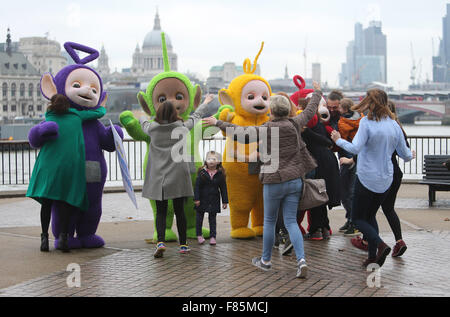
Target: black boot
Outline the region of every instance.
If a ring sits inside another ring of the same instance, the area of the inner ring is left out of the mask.
[[[44,252],[48,252],[49,250],[49,246],[48,233],[42,233],[41,236],[41,242],[40,251]]]
[[[70,252],[70,250],[68,244],[68,234],[61,233],[59,239],[58,245],[58,249],[62,250],[62,252],[66,253]]]

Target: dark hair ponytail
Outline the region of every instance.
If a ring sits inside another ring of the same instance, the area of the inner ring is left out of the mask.
[[[156,112],[156,116],[154,120],[160,124],[168,124],[172,123],[176,121],[183,120],[178,115],[177,111],[173,103],[169,101],[166,101],[160,105],[157,109]]]
[[[57,114],[63,114],[69,111],[70,105],[69,99],[65,96],[61,94],[55,94],[50,100],[50,104],[47,109],[47,111],[52,111]]]

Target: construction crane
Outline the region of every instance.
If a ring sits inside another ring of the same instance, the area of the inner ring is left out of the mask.
[[[422,82],[422,58],[420,58],[417,65],[417,69],[416,73],[417,77],[417,83],[419,86]]]
[[[412,65],[411,71],[410,78],[412,82],[412,85],[415,85],[416,75],[416,73],[417,69],[414,54],[412,41],[410,44],[411,49]]]

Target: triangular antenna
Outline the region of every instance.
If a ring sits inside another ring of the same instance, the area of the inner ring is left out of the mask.
[[[166,45],[165,36],[164,32],[161,32],[162,47],[163,51],[164,70],[165,72],[169,72],[170,70],[169,60],[168,58],[167,49]]]
[[[70,55],[76,64],[86,64],[98,58],[99,57],[99,53],[98,51],[94,49],[77,43],[71,42],[65,42],[64,47],[69,55]],[[81,59],[80,58],[75,50],[82,51],[82,52],[90,54],[91,55],[86,56],[85,58]]]

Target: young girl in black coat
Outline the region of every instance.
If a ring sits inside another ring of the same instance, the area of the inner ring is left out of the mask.
[[[225,175],[225,171],[222,166],[220,154],[214,151],[211,151],[206,154],[206,158],[203,166],[199,168],[194,191],[194,202],[197,213],[196,222],[196,227],[199,244],[203,244],[205,240],[202,235],[202,225],[205,212],[208,212],[209,216],[210,236],[210,245],[216,245],[216,216],[221,210],[220,198],[222,198],[222,208],[227,209],[228,200]]]

